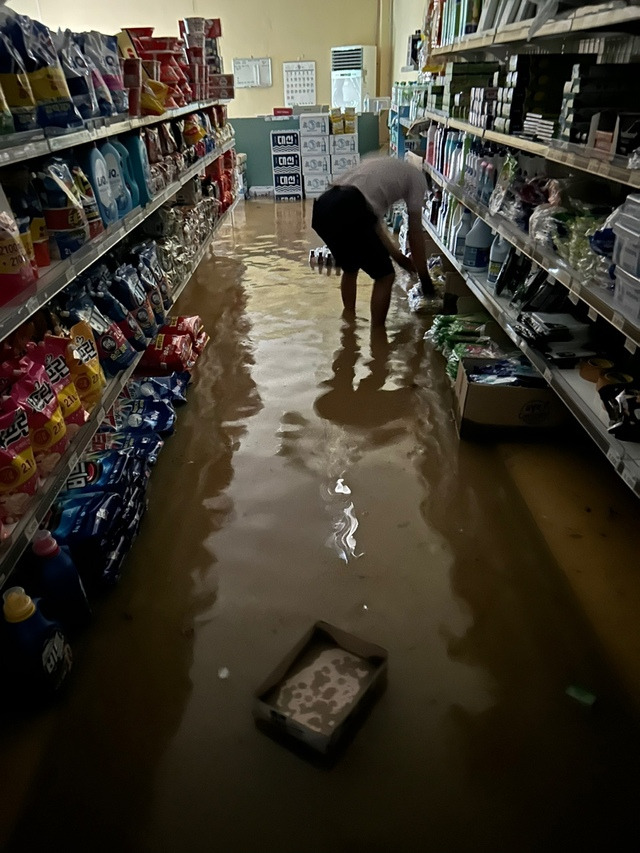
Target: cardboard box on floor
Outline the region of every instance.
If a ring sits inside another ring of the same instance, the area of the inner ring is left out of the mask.
[[[492,363],[490,359],[468,358],[460,361],[454,388],[454,412],[458,428],[461,436],[497,428],[520,429],[546,429],[558,427],[567,421],[567,410],[556,394],[549,388],[530,388],[514,386],[506,386],[486,385],[469,381],[468,373],[472,368]]]
[[[331,753],[349,732],[375,697],[385,687],[387,667],[387,651],[381,647],[363,640],[325,622],[316,623],[294,647],[262,684],[254,694],[253,715],[258,726],[286,741],[294,741],[325,755]],[[362,675],[356,678],[348,670],[353,668],[352,655],[362,663],[355,665],[362,670]]]

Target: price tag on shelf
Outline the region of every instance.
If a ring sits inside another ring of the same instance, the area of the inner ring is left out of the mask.
[[[621,462],[621,458],[619,454],[612,448],[610,448],[607,453],[607,459],[613,466],[617,470]]]
[[[25,536],[27,540],[32,540],[39,527],[39,523],[38,519],[34,517],[27,525],[25,528]]]
[[[36,312],[40,306],[39,300],[37,296],[31,296],[27,301],[25,307],[27,314],[30,315]]]
[[[588,312],[588,318],[594,322],[597,318],[597,313],[595,309],[591,307],[589,307]]]
[[[0,163],[4,163],[8,162],[11,158],[11,151],[5,150],[7,151],[0,151]]]
[[[572,289],[571,289],[568,295],[569,300],[573,305],[577,305],[579,301],[579,297],[576,291]]]
[[[549,384],[551,384],[552,378],[552,372],[550,368],[546,367],[543,374],[545,381]]]
[[[78,462],[78,452],[73,452],[69,460],[68,466],[68,470],[71,472],[74,470]]]
[[[614,311],[611,322],[614,327],[619,330],[622,330],[624,326],[624,317],[618,313]]]
[[[632,354],[632,355],[636,353],[637,347],[637,343],[627,336],[624,346],[626,350]]]
[[[626,485],[630,488],[635,492],[637,484],[637,477],[625,468],[622,472],[622,478]]]
[[[102,405],[97,411],[96,420],[98,424],[101,424],[105,417],[106,413],[105,409]]]

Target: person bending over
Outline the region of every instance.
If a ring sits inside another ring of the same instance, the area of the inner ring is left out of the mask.
[[[366,158],[355,168],[336,179],[330,188],[314,202],[312,226],[329,248],[338,266],[342,269],[341,292],[345,314],[354,316],[358,273],[360,268],[374,279],[371,301],[371,326],[383,326],[388,312],[393,281],[395,276],[392,259],[402,268],[418,274],[425,297],[435,297],[435,290],[427,269],[421,218],[426,185],[425,177],[420,171],[401,160],[380,156]],[[392,241],[382,221],[388,209],[397,201],[405,201],[408,213],[408,238],[412,259],[405,256]]]

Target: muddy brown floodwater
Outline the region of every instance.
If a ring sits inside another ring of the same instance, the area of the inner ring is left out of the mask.
[[[632,705],[508,469],[499,446],[458,441],[442,359],[424,341],[425,322],[410,315],[400,290],[394,296],[386,335],[369,336],[367,282],[360,285],[357,322],[351,326],[340,321],[339,278],[309,270],[310,207],[252,202],[237,211],[235,229],[226,226],[180,302],[180,313],[201,313],[212,339],[152,478],[150,508],[119,587],[105,599],[79,651],[71,689],[55,709],[1,732],[5,850],[269,853],[444,853],[637,850],[639,734]],[[331,770],[317,768],[255,730],[251,716],[251,693],[310,626],[321,618],[389,649],[389,686],[342,757]],[[599,697],[591,711],[564,695],[568,684],[584,685]],[[538,469],[549,463],[542,449]]]

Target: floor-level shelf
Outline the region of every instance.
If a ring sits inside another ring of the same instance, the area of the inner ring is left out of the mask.
[[[138,207],[130,213],[120,222],[109,228],[101,235],[90,242],[70,258],[53,264],[49,270],[37,280],[33,290],[28,291],[28,296],[22,295],[0,309],[0,340],[4,339],[61,291],[65,288],[67,284],[87,270],[94,263],[134,230],[160,207],[174,196],[181,188],[206,167],[235,145],[235,139],[230,139],[195,163],[144,207]]]
[[[569,298],[575,305],[580,300],[588,306],[591,320],[600,315],[624,335],[626,348],[633,353],[640,344],[640,325],[621,313],[612,293],[604,283],[585,279],[582,275],[571,268],[557,255],[536,245],[532,239],[503,217],[499,215],[492,215],[486,206],[470,196],[458,185],[451,182],[426,162],[424,168],[435,181],[454,196],[466,207],[486,222],[490,227],[551,275],[569,290]]]
[[[593,385],[582,378],[577,369],[560,369],[546,360],[543,354],[531,347],[515,330],[516,312],[509,304],[509,300],[495,294],[487,283],[486,275],[471,273],[463,268],[460,262],[452,253],[425,216],[423,223],[425,229],[457,271],[463,276],[469,288],[488,312],[529,360],[537,371],[541,374],[600,449],[626,484],[636,495],[640,495],[640,444],[619,441],[608,433],[606,414]]]
[[[109,380],[100,403],[91,413],[87,422],[75,436],[55,469],[34,497],[28,511],[16,525],[11,534],[0,546],[0,588],[4,585],[31,541],[35,533],[46,517],[52,505],[81,456],[87,449],[104,418],[134,372],[142,356],[141,353],[126,370]],[[227,222],[232,215],[236,202],[219,219],[210,234],[196,254],[182,280],[174,290],[173,299],[174,304],[190,281],[196,269],[204,257],[220,227]]]

